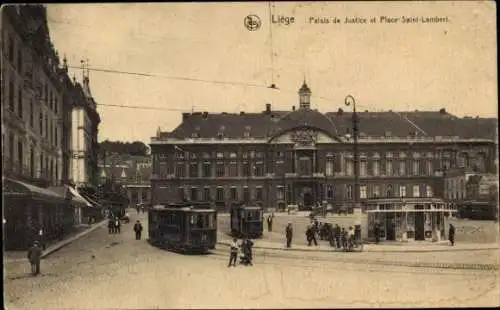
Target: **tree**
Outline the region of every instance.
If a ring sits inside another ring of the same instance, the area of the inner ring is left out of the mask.
[[[149,153],[149,147],[144,143],[139,141],[135,141],[131,143],[129,142],[113,141],[105,140],[99,144],[100,151],[103,152],[123,154],[126,154],[134,156],[147,156]]]

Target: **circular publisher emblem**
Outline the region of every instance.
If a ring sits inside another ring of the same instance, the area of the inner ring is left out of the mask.
[[[259,29],[261,25],[261,19],[256,15],[252,14],[245,17],[244,22],[245,27],[250,31],[255,31]]]

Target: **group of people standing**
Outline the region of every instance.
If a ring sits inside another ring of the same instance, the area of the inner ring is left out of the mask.
[[[116,233],[120,234],[121,232],[121,222],[120,218],[112,214],[110,214],[108,224],[108,233],[111,234],[116,234]]]
[[[253,242],[248,238],[244,238],[241,244],[238,244],[238,240],[235,236],[230,244],[230,257],[228,267],[236,267],[238,257],[238,253],[240,253],[240,263],[246,266],[253,265]]]

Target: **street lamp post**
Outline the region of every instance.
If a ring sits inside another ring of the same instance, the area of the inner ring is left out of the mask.
[[[353,142],[354,168],[354,211],[360,211],[360,201],[359,203],[360,198],[359,173],[359,157],[358,134],[358,129],[359,119],[356,110],[355,100],[353,96],[349,95],[345,99],[345,105],[348,106],[352,105],[353,110],[352,117]]]

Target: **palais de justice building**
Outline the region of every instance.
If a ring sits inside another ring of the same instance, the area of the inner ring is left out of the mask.
[[[228,208],[233,202],[249,201],[271,207],[283,207],[288,204],[298,204],[307,207],[316,202],[327,202],[335,206],[350,206],[354,199],[354,179],[352,125],[352,113],[341,110],[324,114],[311,107],[311,91],[305,82],[299,90],[299,106],[288,111],[273,111],[271,104],[267,104],[261,113],[248,113],[242,112],[238,114],[199,112],[183,114],[181,124],[171,132],[159,132],[151,140],[153,161],[152,186],[152,204],[158,204],[185,200],[212,202],[220,208]],[[378,197],[443,197],[443,172],[450,168],[459,167],[480,173],[496,173],[496,119],[474,118],[469,117],[459,118],[442,109],[438,111],[388,112],[358,112],[359,122],[359,173],[361,202]]]

